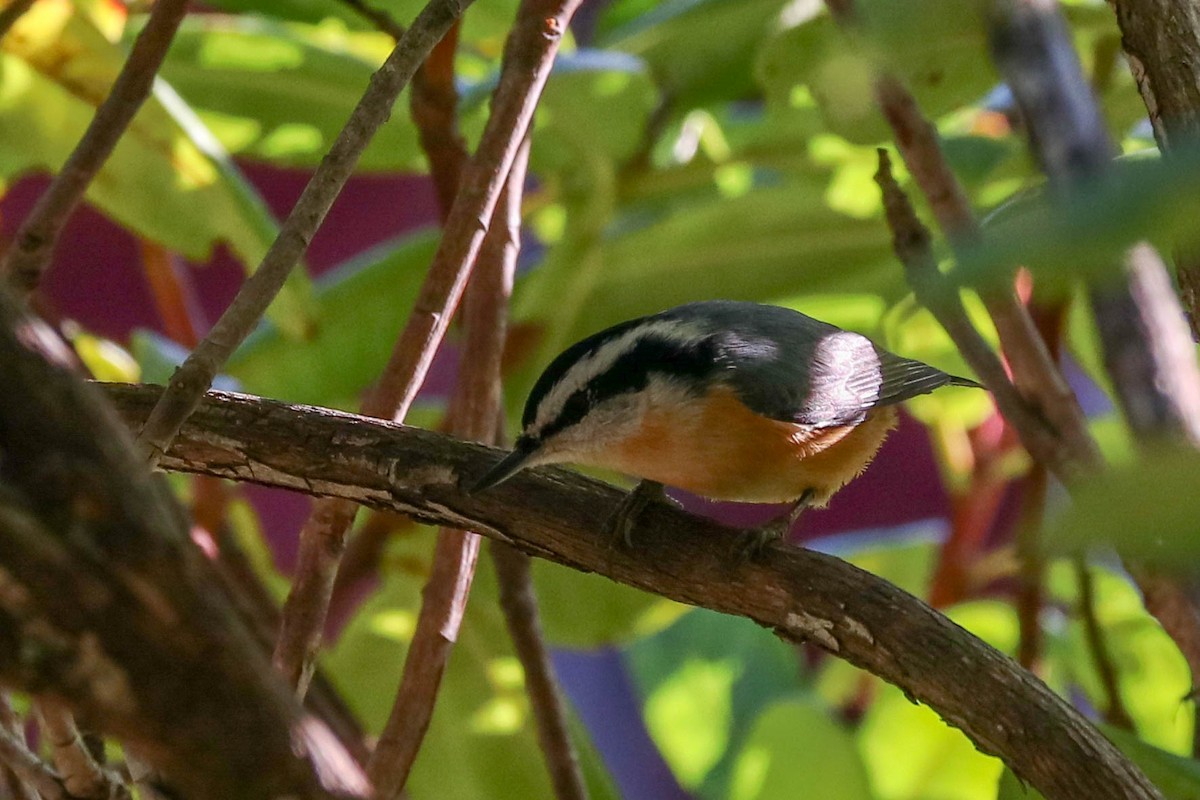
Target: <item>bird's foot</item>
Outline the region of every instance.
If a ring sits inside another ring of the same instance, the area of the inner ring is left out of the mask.
[[[746,530],[739,538],[735,551],[739,563],[760,560],[772,544],[783,539],[790,531],[793,525],[812,500],[815,494],[814,490],[808,489],[788,511],[762,525]]]
[[[612,549],[622,544],[629,548],[633,547],[632,534],[638,518],[648,505],[657,502],[664,502],[674,505],[678,505],[666,493],[662,484],[654,481],[642,480],[625,497],[607,521],[605,526],[609,535],[609,545]]]

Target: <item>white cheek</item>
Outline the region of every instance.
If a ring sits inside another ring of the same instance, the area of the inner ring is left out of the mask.
[[[548,438],[543,444],[538,454],[539,463],[578,462],[587,464],[590,455],[626,438],[635,432],[645,411],[645,396],[641,393],[614,397],[593,410],[580,422]]]

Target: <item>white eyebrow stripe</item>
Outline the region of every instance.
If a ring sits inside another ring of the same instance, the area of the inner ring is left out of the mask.
[[[539,403],[533,423],[525,433],[535,436],[561,414],[567,401],[592,380],[612,367],[621,356],[633,349],[639,341],[649,338],[659,338],[682,343],[697,340],[705,335],[703,330],[693,325],[673,319],[662,319],[647,322],[636,326],[607,342],[579,360],[569,368]]]

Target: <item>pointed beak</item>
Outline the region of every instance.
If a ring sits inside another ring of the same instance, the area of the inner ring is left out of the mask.
[[[508,479],[521,470],[529,459],[537,450],[539,446],[534,439],[522,436],[518,438],[512,451],[500,461],[473,486],[469,489],[468,493],[473,494],[484,491],[497,485]]]

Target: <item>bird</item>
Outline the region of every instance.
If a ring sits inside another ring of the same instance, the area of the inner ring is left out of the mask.
[[[983,387],[979,383],[891,353],[865,337],[785,307],[743,301],[711,300],[685,304],[610,327],[573,344],[550,362],[529,392],[514,448],[470,488],[471,494],[488,490],[530,466],[566,463],[609,469],[641,480],[607,523],[614,537],[629,545],[636,518],[648,504],[665,498],[664,485],[719,501],[790,504],[785,514],[749,532],[741,548],[752,557],[785,534],[805,508],[825,506],[833,494],[865,470],[898,420],[897,404],[944,386]]]

